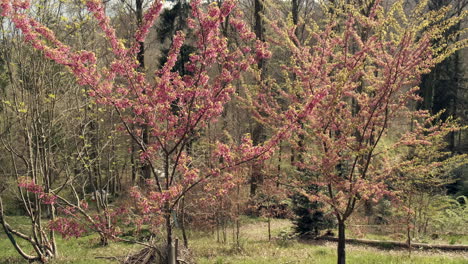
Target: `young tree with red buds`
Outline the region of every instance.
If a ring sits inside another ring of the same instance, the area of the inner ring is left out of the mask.
[[[277,21],[269,21],[277,36],[272,42],[292,53],[291,62],[283,66],[287,78],[283,88],[275,81],[263,82],[262,94],[250,95],[256,99],[248,102],[257,108],[257,119],[271,126],[277,126],[289,117],[281,109],[307,107],[308,98],[323,92],[324,97],[310,113],[301,119],[302,125],[297,134],[303,140],[301,146],[296,145],[303,158],[295,164],[304,172],[291,185],[313,201],[319,201],[327,205],[336,218],[338,225],[338,264],[345,264],[345,230],[346,222],[360,204],[368,200],[379,200],[385,195],[392,195],[393,191],[389,187],[394,165],[383,158],[385,151],[381,140],[389,135],[389,128],[410,116],[418,116],[420,121],[430,117],[421,112],[412,113],[411,102],[419,99],[416,94],[421,75],[428,72],[438,62],[464,44],[460,42],[450,47],[436,47],[431,43],[440,37],[440,33],[457,23],[461,18],[454,18],[446,24],[440,24],[447,9],[424,13],[424,3],[417,7],[412,15],[406,16],[401,2],[395,3],[389,10],[385,10],[378,0],[367,12],[362,12],[361,7],[343,6],[334,7],[326,19],[309,26],[307,44],[302,45],[295,34],[295,26],[285,26]],[[408,144],[428,143],[423,139],[429,135],[413,131],[410,142],[407,136],[390,133],[396,142]],[[307,188],[312,185],[318,186],[319,191],[310,194]],[[437,133],[441,128],[435,128],[431,133]],[[272,90],[270,83],[277,85]]]

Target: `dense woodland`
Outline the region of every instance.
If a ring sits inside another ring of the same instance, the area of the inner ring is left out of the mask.
[[[205,256],[209,250],[229,243],[232,256],[251,255],[246,233],[264,232],[267,245],[293,251],[292,243],[306,243],[322,239],[336,240],[332,259],[339,264],[358,262],[346,238],[399,241],[409,253],[426,244],[468,249],[468,111],[466,15],[468,0],[324,0],[190,0],[132,0],[112,1],[90,0],[1,0],[0,87],[0,263],[90,263],[67,258],[71,241],[85,241],[102,250],[103,263],[271,263],[254,260],[218,259]],[[273,254],[279,263],[330,263],[323,255],[313,253],[314,261]],[[453,259],[437,263],[467,263],[466,253],[459,262]],[[210,241],[203,254],[200,238]],[[277,223],[285,223],[288,229],[276,230]],[[434,258],[420,263],[436,263]],[[253,229],[252,223],[263,224]]]

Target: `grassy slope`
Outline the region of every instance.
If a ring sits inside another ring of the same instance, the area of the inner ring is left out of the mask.
[[[271,242],[267,242],[266,223],[255,221],[243,221],[248,223],[241,228],[241,247],[234,246],[232,242],[232,230],[228,230],[228,242],[224,244],[216,242],[215,238],[210,234],[192,233],[190,244],[196,255],[199,263],[215,263],[220,264],[235,263],[243,264],[306,263],[310,264],[314,263],[327,264],[336,262],[334,243],[303,243],[295,241],[279,240]],[[364,247],[348,246],[348,263],[364,264],[369,263],[388,264],[392,263],[399,264],[409,263],[413,264],[468,264],[468,253],[414,252],[410,258],[407,252],[390,250],[383,251]],[[78,239],[63,240],[58,239],[61,257],[51,263],[73,263],[80,264],[117,263],[103,259],[96,259],[97,256],[122,256],[137,250],[138,246],[121,243],[113,243],[108,247],[99,247],[96,236],[89,236]],[[0,264],[15,263],[26,263],[16,253],[9,243],[4,234],[0,232]],[[272,228],[274,237],[282,230],[289,230],[290,222],[282,220],[274,220]],[[22,224],[22,228],[26,228],[25,223],[20,219],[14,218],[16,222]]]

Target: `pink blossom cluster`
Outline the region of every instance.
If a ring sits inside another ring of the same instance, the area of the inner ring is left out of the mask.
[[[85,2],[89,11],[93,14],[95,18],[98,22],[99,27],[101,28],[105,35],[115,55],[119,57],[125,56],[126,50],[123,45],[121,41],[119,41],[116,35],[114,28],[110,26],[110,22],[109,18],[105,13],[105,8],[102,1],[96,0],[88,0]]]
[[[86,200],[82,200],[81,202],[80,200],[79,206],[85,210],[87,210],[89,206]]]
[[[134,208],[144,214],[161,214],[164,206],[168,202],[170,202],[175,199],[179,196],[183,188],[180,182],[179,184],[175,184],[168,189],[161,192],[157,190],[152,186],[148,186],[145,191],[138,187],[132,187],[130,194],[135,204]]]
[[[101,235],[107,238],[111,239],[115,239],[121,233],[121,229],[118,227],[117,222],[123,219],[124,216],[127,215],[128,209],[123,207],[120,207],[115,209],[108,209],[104,210],[101,214],[95,214],[93,217],[93,222],[90,226],[89,229],[97,231]]]
[[[31,192],[37,194],[42,194],[44,190],[42,186],[35,183],[32,178],[26,177],[21,177],[18,181],[18,185],[20,188],[24,188],[29,192]]]
[[[268,43],[263,42],[257,39],[255,49],[256,47],[256,55],[258,60],[262,59],[266,59],[270,58],[272,54],[270,50],[269,51],[269,47]]]
[[[79,206],[62,206],[58,208],[58,211],[66,216],[56,218],[56,219],[49,222],[49,228],[61,234],[64,238],[79,237],[88,231],[95,231],[102,237],[109,239],[115,239],[121,232],[121,231],[117,224],[118,221],[123,220],[128,211],[126,208],[122,207],[111,209],[107,208],[98,214],[85,214],[83,210],[87,210],[88,206],[87,202],[83,200],[84,201],[80,201]]]
[[[137,31],[134,37],[136,41],[135,45],[138,45],[138,42],[144,42],[148,34],[151,27],[154,23],[160,12],[162,7],[162,5],[161,1],[157,0],[158,1],[154,1],[148,10],[144,15],[143,23]],[[134,54],[138,53],[138,50],[134,49],[133,52]]]
[[[63,238],[68,239],[74,237],[81,237],[86,231],[85,227],[74,219],[73,218],[65,217],[60,217],[55,220],[51,220],[49,223],[49,228],[54,231],[55,231],[61,234]]]
[[[131,217],[126,219],[127,225],[134,224],[138,230],[145,224],[149,224],[154,227],[159,225],[162,221],[164,215],[163,210],[165,201],[169,201],[172,197],[170,192],[164,192],[162,193],[157,191],[151,190],[144,191],[137,187],[133,187],[131,190],[130,195],[132,197],[132,201],[131,212],[139,217]]]
[[[48,205],[54,204],[56,203],[57,197],[55,195],[48,193],[43,193],[38,197],[40,198],[42,203],[45,204],[50,204]]]
[[[48,204],[50,205],[55,203],[57,199],[57,197],[53,194],[44,191],[44,190],[43,186],[36,184],[33,179],[32,179],[28,177],[22,177],[18,179],[18,187],[26,189],[27,192],[30,192],[38,195],[38,197],[43,204]]]
[[[72,206],[63,206],[65,207],[60,207],[59,206],[58,211],[68,216],[76,216],[76,212],[77,212],[76,208]]]

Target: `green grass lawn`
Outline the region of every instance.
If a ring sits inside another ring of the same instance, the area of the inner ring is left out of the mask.
[[[216,242],[216,236],[210,233],[191,232],[190,246],[199,264],[208,263],[226,264],[230,263],[249,264],[258,264],[317,263],[323,264],[336,263],[335,244],[330,242],[302,242],[294,240],[276,239],[269,243],[268,239],[266,222],[252,219],[243,219],[241,230],[240,248],[232,240],[233,236],[232,229],[228,229],[227,236],[227,242],[223,243]],[[405,250],[381,250],[359,246],[349,245],[347,249],[347,255],[348,263],[364,264],[368,263],[389,264],[410,264],[468,264],[468,252],[455,253],[451,252],[419,251],[414,251],[411,258]],[[94,234],[83,238],[64,240],[58,238],[60,256],[50,263],[75,263],[80,264],[118,263],[114,261],[103,259],[96,259],[96,257],[123,256],[139,250],[139,246],[123,243],[112,243],[107,247],[98,247],[98,238]],[[26,263],[16,253],[4,234],[0,232],[0,264],[15,263]],[[273,236],[277,236],[283,231],[289,231],[291,224],[288,220],[273,220],[272,225]],[[15,227],[19,224],[21,229],[26,229],[27,225],[22,219],[10,218],[10,221],[16,221]]]

